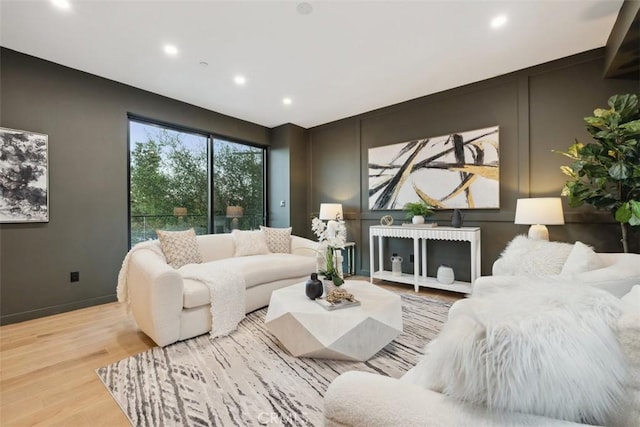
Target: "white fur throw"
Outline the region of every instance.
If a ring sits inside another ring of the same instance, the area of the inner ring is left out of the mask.
[[[616,336],[616,323],[621,311],[622,302],[605,291],[589,287],[557,282],[551,285],[542,282],[528,285],[515,285],[500,292],[460,301],[460,306],[450,312],[450,317],[437,339],[426,345],[424,357],[418,364],[412,381],[460,400],[494,409],[541,415],[569,421],[602,424],[623,399],[627,367]]]
[[[494,271],[493,275],[556,275],[560,273],[574,245],[567,243],[530,239],[523,235],[518,235],[509,243],[501,255],[499,264],[499,271]]]

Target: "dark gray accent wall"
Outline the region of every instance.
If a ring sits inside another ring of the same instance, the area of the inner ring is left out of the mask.
[[[207,110],[2,48],[0,52],[0,126],[43,133],[49,135],[49,168],[50,222],[41,224],[0,224],[0,323],[9,323],[114,300],[118,270],[127,251],[127,143],[128,113],[215,133],[219,135],[263,145],[269,145],[269,130],[261,126]],[[69,283],[70,271],[80,271],[80,282]]]
[[[292,227],[293,234],[300,236],[308,236],[309,227],[308,212],[309,165],[308,130],[292,124],[285,124],[271,130],[271,145],[269,157],[270,172],[269,177],[269,224],[273,227]],[[280,206],[283,201],[285,206]]]
[[[369,275],[369,226],[378,224],[382,215],[391,214],[399,224],[405,219],[403,211],[370,211],[368,207],[367,157],[369,148],[426,137],[433,137],[496,125],[500,126],[500,209],[466,210],[464,225],[482,227],[482,274],[490,274],[492,264],[509,240],[517,234],[527,232],[528,227],[513,225],[516,198],[524,197],[559,196],[565,180],[559,168],[566,160],[551,150],[565,150],[576,138],[588,141],[589,137],[584,128],[583,117],[590,115],[594,108],[606,106],[608,97],[616,93],[633,93],[638,91],[638,81],[603,80],[604,48],[407,102],[310,129],[312,167],[310,203],[314,209],[327,199],[344,203],[349,237],[357,243],[357,272]],[[566,226],[550,226],[551,240],[572,242],[578,239],[592,245],[600,252],[620,252],[619,227],[607,214],[595,212],[590,208],[570,209],[565,205]],[[432,277],[438,264],[444,263],[453,265],[458,279],[469,280],[468,243],[429,242],[429,268]],[[403,255],[405,271],[412,271],[413,265],[409,263],[413,245],[407,241],[389,239],[389,249]],[[451,210],[437,212],[432,218],[441,225],[450,225]],[[631,249],[637,253],[640,249],[637,229],[631,233]]]
[[[360,274],[368,274],[368,228],[389,212],[400,223],[405,217],[401,211],[369,211],[367,199],[367,149],[420,137],[436,136],[494,125],[500,125],[501,163],[501,209],[466,211],[465,225],[482,227],[482,274],[489,274],[491,265],[509,240],[518,233],[526,233],[528,227],[513,225],[515,202],[518,197],[558,195],[565,179],[558,170],[564,160],[550,150],[567,148],[576,138],[588,140],[582,119],[597,107],[605,106],[610,94],[637,92],[638,80],[603,80],[604,53],[601,49],[374,111],[307,130],[290,124],[270,129],[8,50],[0,49],[0,126],[49,134],[50,222],[43,224],[0,224],[0,324],[9,323],[115,300],[116,277],[127,248],[127,113],[172,123],[262,145],[270,145],[268,179],[271,226],[292,226],[296,235],[310,236],[310,216],[316,214],[321,202],[342,202],[350,240],[357,242],[356,268]],[[620,252],[619,229],[609,216],[586,208],[565,210],[566,225],[549,227],[552,240],[585,241],[600,251]],[[467,243],[432,242],[429,246],[431,275],[440,263],[452,264],[460,280],[469,275]],[[388,244],[405,258],[405,270],[410,271],[411,245],[401,241]],[[640,252],[640,234],[636,228],[630,235],[631,251]],[[452,211],[441,211],[433,216],[439,224],[448,224]],[[79,283],[69,283],[70,271],[80,271]],[[280,199],[286,201],[285,209],[279,207]]]

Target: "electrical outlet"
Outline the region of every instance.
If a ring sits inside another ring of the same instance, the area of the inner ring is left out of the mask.
[[[70,272],[70,282],[78,282],[79,280],[79,272],[77,271],[73,272]]]
[[[414,254],[410,254],[410,260],[409,258],[410,263],[414,263]]]

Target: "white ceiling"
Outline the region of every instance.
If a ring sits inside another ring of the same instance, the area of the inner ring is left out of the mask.
[[[0,42],[2,46],[188,103],[272,128],[288,122],[307,128],[585,51],[604,46],[623,0],[451,1],[308,1],[314,11],[306,15],[297,12],[297,1],[128,1],[72,0],[69,11],[58,9],[48,0],[1,0],[0,5]],[[499,30],[492,30],[488,23],[497,14],[506,14],[509,22]],[[174,43],[180,51],[176,57],[168,57],[163,51],[164,43]],[[232,82],[235,74],[243,74],[248,82],[241,88]],[[280,102],[285,95],[294,101],[288,107]]]

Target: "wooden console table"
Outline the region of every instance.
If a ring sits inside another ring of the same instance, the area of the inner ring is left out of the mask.
[[[481,258],[481,232],[479,227],[463,227],[459,228],[447,227],[435,227],[431,228],[421,227],[393,226],[371,226],[369,230],[370,238],[370,275],[371,279],[375,278],[414,285],[414,289],[417,293],[420,286],[464,293],[471,293],[471,285],[480,274]],[[427,277],[427,240],[464,241],[470,242],[470,252],[471,282],[456,281],[452,284],[443,284],[438,282],[435,277]],[[384,270],[383,238],[406,238],[413,239],[415,261],[413,274],[392,275],[391,271]],[[378,270],[375,269],[375,237],[378,237]],[[419,258],[422,263],[417,263]],[[420,252],[420,240],[422,244]]]

